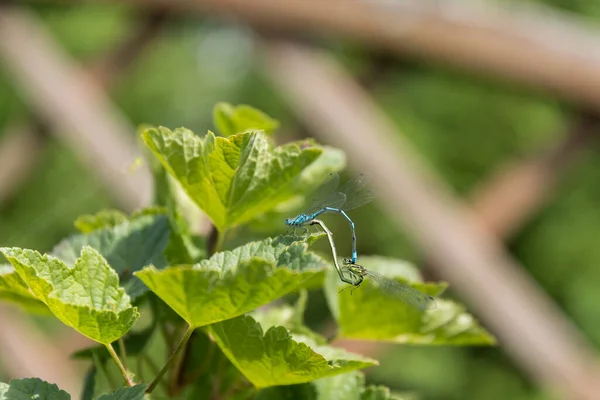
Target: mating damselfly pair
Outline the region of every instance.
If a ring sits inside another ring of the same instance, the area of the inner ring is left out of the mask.
[[[355,225],[346,212],[352,209],[357,208],[368,203],[374,199],[374,192],[367,187],[369,175],[362,175],[357,179],[350,181],[338,188],[339,184],[339,174],[331,174],[328,180],[320,187],[307,211],[294,218],[289,218],[284,221],[293,231],[295,237],[297,228],[303,228],[307,234],[308,228],[304,225],[319,225],[323,231],[327,234],[332,252],[334,265],[341,280],[355,287],[360,286],[364,279],[368,278],[385,293],[397,299],[422,311],[436,308],[437,304],[434,298],[419,291],[408,285],[389,278],[372,271],[357,263],[358,256],[356,248],[356,242]],[[350,224],[352,236],[352,258],[344,258],[342,267],[338,265],[337,253],[332,233],[323,222],[315,218],[326,212],[337,212],[342,214]]]

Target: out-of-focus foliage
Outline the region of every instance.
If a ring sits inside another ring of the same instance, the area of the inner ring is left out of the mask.
[[[396,122],[403,133],[427,159],[433,169],[444,176],[458,192],[464,195],[491,174],[499,163],[533,154],[550,147],[561,138],[569,121],[560,105],[553,99],[429,65],[408,63],[395,59],[386,72],[370,78],[370,86],[376,99]],[[250,104],[281,120],[285,135],[293,135],[291,111],[256,70],[252,43],[243,29],[235,29],[208,21],[185,20],[170,24],[161,37],[140,56],[111,92],[117,103],[134,123],[188,127],[202,132],[210,125],[212,106],[219,101]],[[559,185],[555,199],[526,226],[510,243],[512,249],[546,290],[561,304],[594,343],[600,346],[600,315],[596,312],[600,299],[600,247],[596,245],[600,221],[600,156],[592,148],[579,157],[580,161]],[[73,230],[72,221],[79,215],[110,206],[110,198],[89,170],[82,168],[74,153],[50,137],[38,158],[36,171],[9,201],[0,205],[0,243],[4,246],[16,246],[47,251],[61,238]],[[368,380],[402,390],[416,390],[426,399],[516,399],[529,400],[549,398],[520,373],[500,348],[425,348],[391,346],[381,361],[382,367],[373,370]],[[72,7],[34,6],[56,37],[70,53],[87,63],[98,58],[129,31],[134,11],[124,7],[103,4]],[[362,254],[383,254],[419,262],[422,256],[375,206],[352,211]],[[6,73],[0,68],[0,128],[27,116],[26,108]],[[375,71],[375,57],[363,48],[342,43],[327,43],[337,57],[359,76],[364,77]],[[600,7],[593,1],[549,0],[544,2],[596,19],[600,19]],[[315,326],[328,318],[321,300],[310,298],[307,315]],[[328,226],[340,232],[335,238],[349,237],[346,223],[335,216],[325,216]],[[338,239],[340,252],[348,254],[349,240]]]

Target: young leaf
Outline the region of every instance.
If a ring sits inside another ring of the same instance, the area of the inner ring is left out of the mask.
[[[146,130],[143,135],[144,142],[152,150],[172,176],[179,182],[192,200],[208,215],[215,226],[221,232],[249,221],[261,214],[271,211],[279,204],[292,198],[301,182],[308,179],[303,173],[304,169],[311,165],[322,155],[341,162],[339,151],[311,146],[301,148],[298,142],[273,148],[271,142],[263,132],[250,132],[233,135],[227,138],[216,137],[211,131],[202,139],[189,130],[181,128],[174,131],[161,127]]]
[[[279,121],[273,119],[261,111],[247,105],[234,106],[227,103],[217,103],[213,110],[213,120],[216,127],[223,136],[227,136],[252,130],[262,130],[269,135],[279,127]]]
[[[51,312],[65,324],[72,327],[89,338],[103,344],[109,344],[124,335],[139,316],[137,309],[131,306],[129,297],[118,285],[118,276],[99,253],[90,247],[84,246],[81,252],[81,257],[75,260],[73,268],[69,268],[63,261],[48,255],[40,255],[37,251],[15,248],[0,248],[0,252],[8,259],[35,296],[47,305]]]
[[[94,214],[86,214],[78,217],[74,223],[75,227],[82,233],[89,233],[102,228],[110,228],[135,219],[144,216],[162,215],[166,213],[166,209],[159,206],[153,206],[134,211],[130,217],[118,210],[110,209],[102,210]]]
[[[154,201],[165,208],[169,223],[170,233],[169,242],[164,252],[165,257],[170,265],[185,264],[190,264],[195,262],[204,257],[206,245],[203,238],[198,236],[193,236],[188,223],[184,215],[180,202],[182,199],[178,192],[180,189],[157,158],[152,156],[150,164],[154,182]]]
[[[132,387],[123,387],[112,393],[102,395],[96,398],[96,400],[145,400],[145,391],[148,385],[137,385]]]
[[[31,292],[26,284],[20,277],[12,265],[0,265],[0,299],[12,302],[20,306],[27,311],[38,314],[49,314],[50,312],[44,303],[38,300],[35,295]]]
[[[81,250],[85,246],[90,246],[98,251],[107,260],[109,264],[118,274],[121,282],[132,299],[137,298],[148,290],[137,278],[133,277],[132,273],[152,263],[156,268],[164,268],[167,264],[163,252],[167,245],[169,238],[169,224],[166,215],[151,213],[143,213],[115,226],[108,226],[93,231],[88,234],[79,234],[69,237],[62,241],[53,249],[52,254],[69,265],[73,265]]]
[[[464,308],[453,302],[437,298],[437,309],[423,312],[388,295],[372,284],[367,277],[360,287],[339,291],[348,285],[341,283],[336,273],[328,273],[326,279],[326,297],[340,328],[339,336],[347,338],[379,340],[402,343],[437,344],[458,344],[489,345],[495,343],[495,339],[477,323],[473,317],[465,312]],[[404,262],[387,258],[362,256],[361,261],[362,266],[406,284],[410,282],[404,277],[411,276],[410,285],[422,292],[436,296],[447,287],[443,282],[438,284],[414,282],[417,275],[415,268]]]
[[[327,263],[316,255],[307,251],[307,242],[293,241],[290,237],[273,239],[269,238],[259,242],[252,242],[236,249],[215,254],[211,258],[193,266],[176,266],[159,271],[152,267],[145,268],[136,274],[152,291],[193,327],[198,327],[239,316],[299,288],[311,278],[319,274]],[[313,240],[319,235],[313,235],[306,240]]]
[[[66,392],[58,388],[57,385],[46,382],[38,378],[28,378],[24,379],[12,379],[8,384],[4,383],[0,383],[0,400],[28,400],[32,399],[39,400],[70,400],[71,396]]]
[[[207,329],[214,338],[221,349],[233,364],[258,388],[280,385],[287,385],[303,383],[317,379],[375,365],[375,361],[354,355],[349,359],[333,358],[329,360],[312,349],[307,344],[294,341],[287,329],[283,327],[271,327],[265,333],[260,325],[251,316],[242,316],[210,325]]]
[[[115,226],[125,222],[128,220],[128,216],[120,211],[116,210],[103,210],[95,214],[89,214],[83,215],[77,218],[74,223],[75,227],[82,233],[89,233],[95,230]]]

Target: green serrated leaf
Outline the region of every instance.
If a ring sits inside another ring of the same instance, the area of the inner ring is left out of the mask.
[[[66,392],[59,389],[57,385],[46,382],[38,378],[28,378],[26,379],[12,379],[8,384],[4,383],[0,383],[0,400],[70,400],[71,396]]]
[[[145,391],[148,385],[138,385],[131,387],[125,387],[121,388],[114,392],[109,394],[104,394],[96,398],[96,400],[141,400],[145,399]]]
[[[143,267],[151,264],[158,268],[164,268],[167,264],[163,252],[169,240],[169,223],[166,215],[146,210],[139,214],[133,215],[131,219],[117,225],[94,230],[90,233],[73,235],[62,241],[54,248],[51,254],[62,260],[69,265],[73,265],[81,250],[85,246],[89,246],[95,249],[104,257],[119,276],[120,280],[130,297],[135,299],[149,290],[136,278],[131,274]]]
[[[347,359],[334,358],[329,361],[306,344],[295,341],[285,327],[271,327],[264,333],[261,325],[249,316],[241,316],[210,325],[207,329],[222,350],[229,359],[255,387],[262,388],[271,386],[296,384],[308,382],[313,380],[375,365],[376,361],[355,355]],[[325,350],[325,346],[319,346],[319,350]],[[333,354],[340,354],[333,350],[329,350]]]
[[[262,130],[269,135],[279,127],[279,122],[261,111],[247,105],[242,105],[234,106],[230,104],[221,102],[216,104],[213,110],[213,121],[218,130],[223,136],[227,136],[252,130]]]
[[[495,343],[493,336],[483,329],[470,314],[466,313],[463,307],[453,302],[437,298],[437,308],[426,312],[422,312],[382,292],[367,278],[359,288],[339,292],[341,288],[349,286],[340,282],[339,278],[335,272],[330,271],[326,278],[326,296],[333,314],[339,325],[339,336],[356,339],[379,340],[400,343],[429,344],[453,344],[490,345]],[[388,258],[363,256],[360,263],[365,267],[409,285],[425,293],[436,296],[443,292],[447,286],[445,283],[421,283],[416,268],[402,261]]]
[[[37,299],[37,297],[30,291],[28,286],[20,277],[12,265],[0,265],[0,299],[14,303],[20,306],[27,311],[36,314],[49,314],[50,312],[45,304]]]
[[[104,258],[93,248],[84,245],[80,257],[75,262],[73,268],[69,268],[63,261],[48,255],[42,255],[36,251],[16,248],[0,248],[0,252],[8,259],[35,296],[47,305],[51,312],[64,323],[91,339],[103,344],[109,344],[124,335],[139,316],[137,309],[131,306],[129,297],[119,285],[118,277],[115,271],[111,269]]]
[[[215,254],[211,258],[193,266],[185,266],[172,267],[159,271],[152,267],[145,268],[136,274],[152,291],[193,327],[203,326],[241,315],[299,288],[309,279],[317,275],[327,263],[316,255],[307,251],[307,244],[302,241],[294,241],[289,237],[279,237],[274,239],[269,238],[259,242],[252,242],[236,249]],[[315,235],[306,240],[314,240]]]
[[[206,213],[217,228],[221,232],[249,221],[264,213],[271,211],[279,204],[292,198],[301,182],[308,178],[302,173],[326,151],[334,153],[328,157],[340,160],[343,158],[339,151],[311,146],[301,148],[300,143],[293,143],[273,148],[271,142],[263,132],[250,132],[233,135],[227,138],[217,137],[210,131],[204,138],[200,138],[190,131],[182,128],[171,131],[163,126],[156,129],[147,129],[143,135],[143,140],[159,159],[172,176],[179,182],[192,200]]]
[[[300,270],[312,268],[322,268],[328,263],[317,255],[311,252],[307,252],[307,247],[325,235],[321,233],[315,233],[307,236],[301,239],[297,239],[290,236],[278,236],[274,238],[267,238],[261,241],[250,242],[233,250],[220,252],[215,254],[207,260],[203,260],[198,264],[201,268],[222,270],[225,271],[236,268],[239,263],[250,260],[255,257],[264,259],[275,263],[277,267],[284,266],[290,269],[296,270]]]

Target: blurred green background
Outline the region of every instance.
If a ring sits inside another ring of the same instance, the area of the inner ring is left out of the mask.
[[[458,193],[465,194],[487,178],[502,162],[527,157],[552,147],[561,138],[573,114],[565,103],[500,82],[478,78],[432,64],[388,57],[344,40],[323,39],[318,44],[335,56],[371,91],[374,97],[426,160]],[[208,19],[178,17],[170,20],[161,34],[128,69],[110,91],[113,99],[135,125],[145,123],[173,128],[184,126],[199,134],[214,129],[211,120],[212,107],[218,101],[249,104],[282,121],[282,130],[276,140],[283,141],[309,134],[260,71],[252,41],[246,28]],[[579,155],[579,162],[558,185],[555,196],[508,244],[509,248],[595,345],[600,344],[600,313],[596,312],[600,299],[600,247],[596,243],[600,222],[600,157],[592,147]],[[428,348],[391,346],[381,357],[381,366],[368,371],[369,382],[386,384],[399,393],[414,392],[424,399],[544,399],[552,397],[521,373],[501,348]],[[48,135],[41,155],[36,161],[36,170],[0,208],[0,243],[46,251],[73,230],[72,222],[78,215],[115,205],[110,195],[69,149]],[[34,10],[69,53],[88,65],[119,43],[131,29],[136,11],[119,5],[66,7],[35,4]],[[353,212],[361,253],[393,256],[421,263],[424,257],[374,204]],[[0,64],[0,128],[30,117],[29,110]],[[554,0],[546,3],[585,15],[589,19],[600,19],[600,5],[580,0]],[[311,325],[321,327],[328,318],[321,298],[313,294],[306,318]],[[329,226],[349,237],[348,227],[343,218],[326,217]],[[341,254],[348,254],[350,241],[340,241]]]

